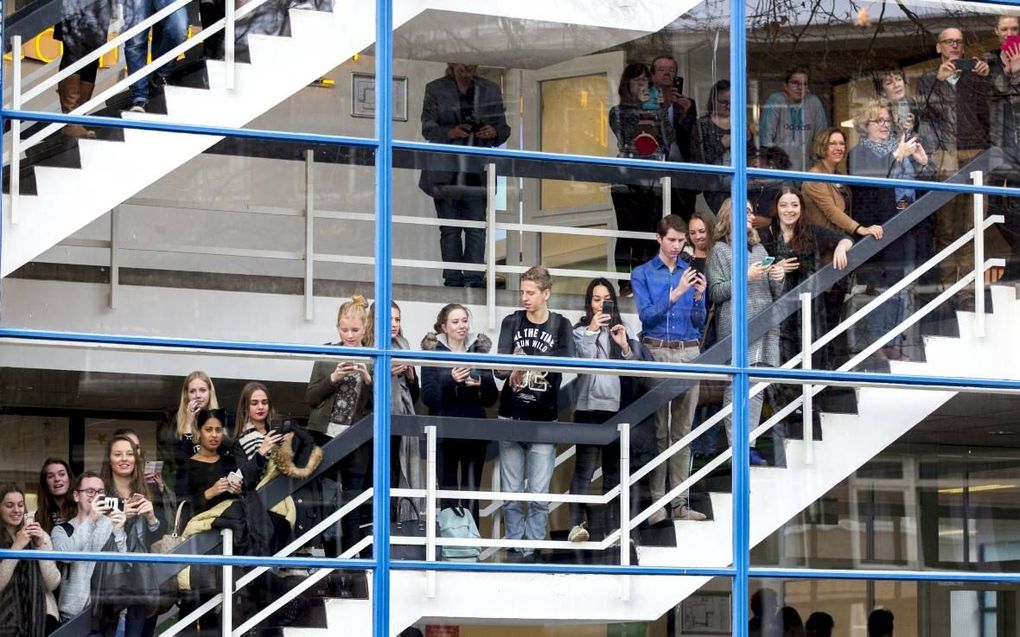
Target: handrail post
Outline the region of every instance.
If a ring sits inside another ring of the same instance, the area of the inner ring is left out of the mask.
[[[486,295],[486,300],[489,330],[494,330],[496,326],[496,183],[496,164],[491,162],[486,165],[486,275],[487,280]]]
[[[662,216],[664,217],[672,214],[671,205],[672,202],[671,193],[672,188],[671,183],[671,176],[660,177],[662,205]]]
[[[427,445],[426,456],[426,561],[432,562],[436,561],[436,522],[437,511],[436,494],[437,464],[436,460],[437,450],[437,428],[434,424],[424,427]],[[436,592],[436,573],[433,569],[426,572],[426,596],[434,599]]]
[[[21,141],[21,119],[13,118],[10,123],[11,139],[11,157],[9,175],[10,207],[10,225],[17,225],[20,220],[18,201],[20,192],[20,163]],[[19,111],[22,107],[22,64],[21,60],[22,50],[22,39],[21,35],[15,35],[12,42],[12,108]]]
[[[984,273],[984,233],[983,229],[984,211],[984,194],[975,192],[973,196],[974,257],[975,287],[975,336],[982,339],[985,335],[985,297],[986,289]],[[983,185],[983,171],[978,170],[970,173],[973,185]]]
[[[802,293],[800,297],[801,303],[801,330],[802,352],[802,368],[806,370],[812,369],[812,297],[811,293]],[[813,420],[812,416],[813,404],[812,386],[808,384],[802,384],[803,399],[802,410],[803,436],[805,446],[804,461],[807,466],[813,464]]]
[[[116,309],[117,300],[119,288],[119,253],[120,232],[119,221],[119,206],[113,208],[110,212],[110,274],[109,309]]]
[[[314,225],[315,221],[314,198],[314,149],[306,149],[305,154],[305,262],[304,284],[305,306],[305,321],[314,321]],[[228,0],[228,4],[232,4],[232,0]]]
[[[226,0],[225,5],[225,16],[224,37],[225,43],[224,56],[226,77],[225,84],[227,90],[233,90],[235,82],[235,0]]]
[[[222,597],[221,620],[221,635],[228,636],[232,634],[232,596],[233,592],[232,569],[231,565],[227,564],[222,566]],[[222,537],[223,553],[224,557],[233,555],[233,533],[231,528],[224,528],[221,532]]]
[[[620,562],[622,566],[628,566],[630,561],[630,549],[631,543],[630,528],[630,446],[629,423],[619,423],[618,428],[620,439],[620,465],[619,469],[620,483],[620,514],[619,518],[620,542]],[[621,599],[627,602],[630,598],[630,576],[623,576],[621,587]]]

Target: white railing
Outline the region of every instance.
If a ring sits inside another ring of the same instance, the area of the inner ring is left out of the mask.
[[[171,637],[188,628],[197,620],[221,604],[227,608],[232,594],[238,592],[271,568],[269,567],[256,567],[237,580],[236,585],[232,584],[227,573],[231,566],[224,566],[223,591],[187,615],[178,619],[176,623],[160,634],[164,637]],[[272,556],[275,557],[288,557],[307,544],[332,525],[337,523],[345,516],[372,498],[373,489],[369,488],[344,505]],[[232,634],[239,635],[251,628],[254,624],[269,616],[284,605],[295,596],[291,596],[281,602],[281,598],[276,600],[242,625],[236,631],[232,631],[230,626],[224,619],[222,635]],[[302,592],[329,574],[334,569],[321,569],[301,583],[299,587]],[[338,559],[346,559],[358,553],[372,541],[370,537],[363,540],[340,555]],[[228,548],[224,536],[224,555]],[[228,616],[225,611],[222,616]]]
[[[225,43],[226,81],[227,89],[233,89],[234,80],[235,20],[243,18],[264,4],[268,0],[254,0],[235,11],[234,0],[228,0],[226,4],[227,15],[139,69],[105,89],[71,111],[69,115],[83,115],[133,83],[145,77],[222,30],[226,32]],[[135,36],[146,32],[157,23],[178,10],[183,10],[192,0],[176,0],[47,79],[39,82],[26,91],[22,92],[21,36],[13,37],[11,105],[14,110],[20,110],[24,103],[57,86],[59,82],[122,45]],[[20,193],[15,187],[20,168],[21,154],[62,128],[65,124],[55,123],[46,125],[26,140],[20,140],[20,120],[14,119],[12,123],[12,144],[10,158],[12,224],[15,217],[16,201]]]

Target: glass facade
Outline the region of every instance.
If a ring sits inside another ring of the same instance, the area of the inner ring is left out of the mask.
[[[437,3],[245,3],[234,18],[179,0],[152,35],[130,2],[124,16],[101,3],[5,3],[4,72],[4,164],[0,299],[0,617],[53,634],[207,634],[326,629],[357,635],[869,635],[895,620],[896,635],[1017,635],[1017,394],[1018,178],[1020,10],[1002,3],[686,2]],[[96,72],[85,66],[89,52],[109,40]],[[45,26],[63,21],[62,46]]]

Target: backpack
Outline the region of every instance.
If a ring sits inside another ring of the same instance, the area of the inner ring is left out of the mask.
[[[438,521],[440,537],[463,539],[480,539],[480,534],[473,517],[470,511],[462,507],[448,507],[441,510],[438,516]],[[451,561],[472,562],[477,562],[481,551],[478,546],[441,546],[441,556],[443,560]]]

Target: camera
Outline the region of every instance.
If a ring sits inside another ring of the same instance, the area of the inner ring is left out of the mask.
[[[462,123],[469,125],[468,132],[469,134],[473,134],[479,131],[482,127],[482,123],[476,115],[472,114],[463,119]]]
[[[959,71],[974,71],[976,64],[976,60],[972,59],[963,59],[959,59],[953,60],[953,66]]]
[[[607,300],[603,302],[602,309],[602,313],[614,316],[616,312],[616,305],[615,301],[611,300]]]

